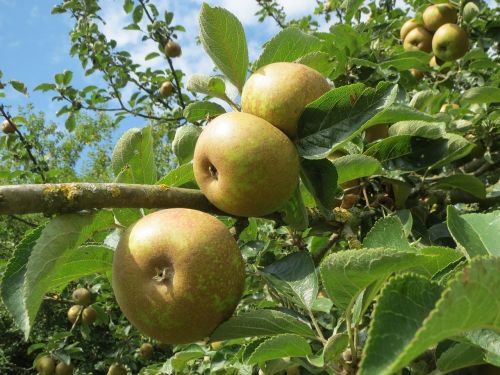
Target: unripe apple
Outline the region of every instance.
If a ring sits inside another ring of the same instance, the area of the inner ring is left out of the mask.
[[[88,306],[91,302],[91,294],[89,290],[85,288],[77,288],[72,294],[73,301],[78,305]]]
[[[410,74],[418,81],[423,79],[424,77],[424,72],[420,71],[422,70],[413,69],[414,68],[410,69]]]
[[[11,122],[7,121],[9,120],[4,120],[2,123],[2,131],[6,134],[11,134],[15,132],[15,130],[14,126],[12,126]]]
[[[293,193],[297,185],[299,176],[299,159],[295,146],[280,130],[261,118],[247,113],[231,112],[220,115],[205,127],[196,144],[194,155],[194,174],[199,187],[211,203],[224,212],[237,216],[262,216],[272,213],[284,206]]]
[[[326,79],[317,71],[302,64],[286,62],[277,62],[262,67],[252,74],[243,87],[241,102],[243,111],[260,117],[278,128],[292,138],[297,136],[299,119],[306,105],[312,102],[331,89]]]
[[[47,355],[45,355],[41,357],[36,361],[35,367],[38,373],[44,375],[54,375],[55,373],[55,369],[56,365],[54,360],[51,356]]]
[[[97,317],[97,313],[95,309],[90,306],[85,308],[84,309],[82,313],[82,323],[86,325],[92,325],[95,321]]]
[[[175,208],[157,211],[143,217],[127,230],[121,238],[114,254],[112,272],[113,277],[112,286],[119,307],[130,322],[143,333],[164,343],[177,344],[194,342],[208,337],[219,324],[231,316],[242,295],[245,279],[244,262],[237,244],[224,224],[210,214],[190,209]]]
[[[115,363],[110,366],[108,370],[107,375],[127,375],[128,373],[126,367],[119,363]]]
[[[425,28],[430,31],[434,32],[440,27],[445,24],[450,23],[457,23],[457,11],[452,5],[445,3],[441,4],[435,4],[430,6],[426,8],[423,14],[423,20]]]
[[[403,42],[409,32],[415,28],[422,25],[419,23],[414,19],[410,19],[403,24],[400,30],[400,37]]]
[[[177,43],[175,41],[169,40],[164,47],[164,51],[167,57],[174,58],[181,56],[182,52],[181,46]]]
[[[74,365],[70,363],[71,364],[67,364],[63,362],[59,362],[56,367],[55,370],[55,375],[69,375],[73,374],[74,370]]]
[[[154,350],[152,345],[149,343],[144,343],[140,346],[139,350],[141,357],[146,360],[151,358],[153,354]]]
[[[173,93],[174,89],[174,87],[171,81],[167,80],[168,81],[163,82],[160,88],[160,93],[163,97],[167,97],[171,95]]]
[[[436,31],[432,40],[432,49],[435,56],[444,61],[452,61],[463,57],[469,48],[469,43],[467,33],[461,28],[455,24],[449,23],[442,26]]]
[[[432,34],[423,27],[422,26],[418,26],[413,29],[407,34],[403,43],[404,49],[410,51],[415,51],[420,50],[426,52],[431,52],[432,48]]]
[[[68,320],[73,324],[77,319],[79,315],[81,310],[82,310],[83,306],[79,305],[74,305],[72,306],[71,306],[67,313]]]

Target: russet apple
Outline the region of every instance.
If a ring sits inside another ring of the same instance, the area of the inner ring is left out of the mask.
[[[220,323],[231,316],[242,295],[245,278],[244,262],[236,242],[224,224],[213,216],[196,210],[180,208],[162,210],[146,215],[129,228],[120,239],[113,258],[112,275],[112,286],[119,307],[130,322],[141,332],[163,343],[177,344],[194,342],[208,337]]]
[[[278,128],[292,138],[296,138],[299,119],[306,105],[312,102],[331,89],[326,79],[317,71],[302,64],[287,62],[279,62],[263,66],[250,76],[242,90],[241,102],[243,111],[260,117]]]
[[[415,28],[422,25],[419,23],[414,19],[410,19],[403,24],[400,30],[400,37],[403,42],[409,32]]]
[[[196,143],[194,154],[194,174],[199,187],[211,203],[224,212],[237,216],[263,216],[274,212],[282,207],[292,195],[298,183],[299,177],[299,159],[295,146],[285,134],[262,118],[244,112],[231,112],[219,116],[210,122],[202,132]]]
[[[443,3],[441,4],[435,4],[430,6],[426,8],[423,14],[423,20],[425,28],[429,31],[434,32],[440,27],[445,24],[450,23],[457,23],[457,10],[451,5],[447,3]]]
[[[432,49],[435,56],[444,61],[452,61],[463,57],[467,51],[469,47],[468,35],[464,30],[455,24],[449,23],[441,26],[435,33],[432,40]]]
[[[173,93],[174,89],[174,87],[171,81],[168,80],[163,82],[159,89],[160,93],[163,97],[167,97],[171,95]]]
[[[404,40],[403,45],[404,49],[408,51],[415,51],[420,50],[426,52],[431,52],[432,48],[432,34],[422,26],[419,26],[409,31]]]

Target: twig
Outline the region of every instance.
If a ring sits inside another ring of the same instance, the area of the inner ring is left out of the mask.
[[[323,344],[326,344],[327,341],[323,334],[319,325],[312,312],[308,310],[308,314],[317,333],[320,340]]]
[[[337,241],[340,237],[338,233],[332,233],[327,242],[318,250],[313,254],[313,259],[315,266],[318,266],[321,261],[325,255]]]
[[[0,214],[11,214],[44,213],[49,214],[74,212],[85,210],[107,208],[170,208],[177,207],[190,208],[215,213],[220,213],[205,197],[199,190],[170,187],[166,185],[148,185],[104,183],[66,183],[64,184],[33,184],[0,186]]]
[[[9,215],[9,217],[13,219],[31,227],[36,228],[37,226],[36,224],[28,221],[15,215]]]

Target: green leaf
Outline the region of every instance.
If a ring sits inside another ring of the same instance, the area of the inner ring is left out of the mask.
[[[248,53],[246,40],[243,28],[239,20],[231,13],[223,8],[215,7],[210,7],[207,3],[203,3],[199,16],[200,35],[200,39],[207,53],[225,76],[238,88],[240,93],[245,81],[248,64]]]
[[[263,276],[282,294],[299,304],[302,307],[310,311],[318,293],[318,279],[315,270],[314,262],[309,254],[305,252],[296,252],[286,256],[283,258],[264,268]]]
[[[359,375],[388,375],[397,372],[428,348],[447,338],[459,335],[469,330],[485,328],[500,330],[500,311],[497,307],[500,303],[500,295],[498,291],[500,287],[500,257],[484,257],[473,259],[448,285],[441,294],[441,287],[417,275],[407,275],[393,278],[385,287],[375,307],[360,367]]]
[[[142,20],[144,12],[142,5],[138,5],[134,10],[132,16],[133,21],[136,25],[137,24]]]
[[[391,136],[373,144],[366,150],[364,154],[375,158],[382,162],[385,168],[393,170],[413,171],[422,169],[431,165],[440,160],[447,151],[447,140],[443,138],[435,139],[431,139],[406,135]]]
[[[382,218],[377,221],[363,240],[363,247],[370,248],[379,248],[383,247],[398,250],[404,250],[411,251],[413,250],[409,243],[401,220],[396,216],[387,216],[389,217]]]
[[[296,230],[305,230],[309,225],[309,221],[307,209],[304,203],[301,190],[299,185],[298,185],[293,195],[282,209],[282,216],[285,223],[290,226]]]
[[[322,43],[318,38],[302,31],[297,27],[288,27],[281,31],[265,44],[264,50],[255,63],[255,70],[271,63],[278,62],[292,62],[312,52],[316,52],[321,49]]]
[[[335,67],[335,63],[327,52],[321,52],[315,51],[317,52],[312,52],[305,55],[295,60],[295,62],[308,66],[322,74],[323,76],[328,77],[332,72]]]
[[[195,74],[190,76],[187,82],[187,89],[194,92],[201,93],[225,100],[226,100],[226,91],[225,93],[226,86],[225,82],[223,78],[218,76],[210,76],[202,74]]]
[[[341,6],[344,10],[345,8],[345,21],[346,23],[350,23],[353,17],[358,10],[361,6],[363,4],[364,0],[344,0]]]
[[[486,188],[483,182],[479,179],[472,175],[468,175],[460,174],[441,178],[430,186],[434,189],[459,189],[472,195],[480,199],[486,198]]]
[[[328,160],[309,160],[303,159],[301,162],[301,179],[303,183],[314,198],[317,207],[320,208],[323,214],[328,217],[330,211],[335,205],[335,198],[337,187],[337,174],[336,170]]]
[[[416,137],[420,137],[428,139],[435,139],[444,138],[446,134],[445,129],[445,123],[437,122],[430,123],[423,121],[401,121],[391,125],[388,132],[390,137],[391,136],[410,135]]]
[[[70,114],[66,120],[65,123],[65,128],[70,132],[71,132],[75,129],[76,125],[76,120],[75,115],[74,113],[70,113]]]
[[[405,51],[403,53],[391,56],[388,60],[383,61],[378,64],[381,69],[388,69],[392,67],[399,71],[405,71],[411,69],[411,68],[427,70],[429,65],[430,55],[422,51]]]
[[[331,90],[315,101],[307,105],[300,119],[298,149],[300,155],[308,159],[321,159],[340,147],[364,130],[363,125],[378,113],[382,111],[394,102],[398,87],[385,82],[380,82],[375,89],[367,88],[361,83],[341,87]]]
[[[218,341],[239,338],[252,337],[269,336],[289,333],[307,337],[314,338],[315,334],[308,325],[294,317],[285,313],[273,310],[265,310],[261,309],[252,311],[233,317],[219,325],[210,337],[211,341]]]
[[[464,343],[456,343],[449,348],[440,355],[436,362],[437,368],[440,372],[440,374],[445,374],[459,369],[473,366],[483,364],[485,363],[483,359],[484,355],[484,351],[480,348]]]
[[[350,250],[332,254],[323,261],[320,268],[320,272],[324,287],[335,305],[344,309],[356,298],[359,293],[373,283],[387,278],[394,272],[412,271],[420,273],[429,277],[452,262],[461,258],[461,254],[453,249],[442,247],[427,247],[417,251],[409,251],[390,249],[372,249]]]
[[[175,353],[170,360],[171,365],[174,370],[181,372],[185,370],[187,363],[195,359],[202,358],[205,354],[201,347],[192,346],[193,348]]]
[[[372,176],[381,172],[381,165],[379,161],[371,157],[360,154],[354,154],[341,157],[334,160],[332,162],[336,169],[338,178],[337,182],[339,185],[345,182],[354,180],[358,178]]]
[[[171,170],[162,178],[156,183],[166,185],[172,187],[181,187],[191,182],[195,181],[193,169],[193,164],[185,164]]]
[[[47,83],[43,83],[45,84],[41,84],[34,88],[35,91],[39,91],[46,92],[55,89],[56,86],[53,84]]]
[[[0,288],[2,300],[4,305],[9,312],[13,320],[17,327],[25,332],[29,330],[29,321],[22,291],[26,272],[26,267],[31,253],[44,228],[40,227],[27,232],[25,236],[16,247],[4,271]]]
[[[28,94],[27,89],[24,83],[21,82],[16,80],[10,80],[9,82],[12,87],[17,91],[25,95],[26,97]]]
[[[152,53],[147,54],[144,59],[146,60],[144,61],[148,61],[151,60],[160,56],[160,54],[156,52],[152,52]]]
[[[467,90],[463,93],[461,97],[461,101],[468,103],[496,103],[500,102],[500,88],[496,87],[486,86],[481,87],[475,87]]]
[[[430,168],[433,169],[443,166],[451,162],[462,158],[466,156],[476,147],[474,143],[468,141],[463,137],[459,135],[451,133],[449,133],[444,136],[448,141],[446,154],[444,155],[442,159],[433,164]]]
[[[193,102],[187,105],[184,110],[183,114],[186,119],[191,122],[195,122],[215,117],[221,114],[226,112],[224,108],[220,105],[216,103],[208,101],[201,101],[199,102]]]
[[[328,340],[324,347],[323,352],[323,358],[325,364],[334,364],[340,367],[342,361],[341,359],[341,355],[343,351],[347,348],[349,340],[347,333],[338,333],[331,336]]]
[[[69,70],[65,70],[63,73],[63,84],[67,86],[68,85],[69,85],[73,77],[73,72]]]
[[[124,0],[124,4],[123,7],[124,11],[128,14],[132,12],[134,5],[134,4],[133,0]]]
[[[44,229],[33,248],[26,267],[26,274],[24,284],[24,297],[28,318],[23,330],[27,339],[44,295],[66,279],[58,280],[65,272],[63,267],[71,267],[74,257],[71,251],[82,244],[97,232],[112,228],[115,224],[112,214],[108,211],[101,211],[96,215],[80,215],[74,214],[59,216],[52,220]]]
[[[500,256],[500,247],[498,244],[498,233],[500,233],[500,211],[496,211],[488,213],[479,214],[479,213],[460,215],[457,209],[450,205],[447,209],[447,223],[449,231],[454,239],[465,251],[465,255],[471,258],[478,256],[491,254],[492,255]]]
[[[307,340],[299,335],[289,334],[283,334],[268,339],[261,343],[251,354],[247,361],[248,364],[255,364],[275,359],[286,357],[304,357],[312,354],[312,351]]]
[[[474,20],[479,13],[480,13],[480,9],[478,7],[474,2],[471,1],[466,3],[463,9],[463,17],[465,22],[469,23]]]
[[[464,335],[467,340],[471,343],[480,347],[486,351],[495,355],[500,356],[500,333],[498,333],[489,329],[483,329],[481,330],[477,330],[466,332]]]
[[[201,127],[194,125],[188,124],[177,128],[174,138],[172,142],[172,149],[178,160],[181,165],[189,162],[192,160],[196,143],[198,138],[202,131]]]

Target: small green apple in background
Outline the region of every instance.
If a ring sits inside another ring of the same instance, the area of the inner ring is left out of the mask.
[[[81,310],[82,310],[83,306],[79,305],[74,305],[72,306],[71,306],[67,313],[68,320],[73,324],[77,319],[79,315]]]
[[[299,181],[299,159],[295,146],[286,135],[263,119],[247,113],[231,112],[218,116],[205,127],[196,144],[194,155],[194,175],[199,187],[211,203],[224,212],[237,216],[263,216],[274,212],[282,207],[292,195]]]
[[[165,55],[171,58],[175,58],[181,56],[182,52],[181,46],[177,43],[174,41],[170,40],[165,44],[164,49]]]
[[[91,306],[84,308],[84,309],[82,313],[82,323],[85,325],[92,325],[95,321],[97,317],[97,313],[95,309],[92,307]]]
[[[424,78],[424,72],[420,71],[421,70],[413,69],[414,68],[410,69],[410,73],[416,80],[420,80]]]
[[[430,6],[426,8],[423,14],[423,20],[425,28],[430,31],[434,32],[440,27],[445,24],[450,23],[457,23],[457,11],[452,5],[445,3],[442,4],[435,4]]]
[[[129,228],[121,238],[114,255],[112,270],[112,286],[119,307],[130,322],[143,333],[164,343],[177,344],[194,342],[208,337],[219,324],[231,316],[243,293],[245,277],[244,264],[238,245],[224,224],[209,214],[190,209],[175,208],[157,211],[142,218]]]
[[[111,365],[108,370],[107,375],[127,375],[128,373],[126,367],[119,363],[115,363]]]
[[[400,37],[403,42],[407,35],[411,30],[412,30],[417,27],[422,26],[421,24],[414,19],[410,19],[403,24],[400,30]]]
[[[37,359],[36,363],[35,364],[35,368],[39,374],[44,375],[54,375],[55,373],[56,364],[54,360],[51,356],[47,355],[44,355]]]
[[[171,81],[167,80],[168,81],[163,82],[159,89],[160,93],[163,97],[167,97],[171,95],[173,93],[174,89],[174,87]]]
[[[292,138],[297,137],[297,128],[299,119],[306,105],[312,102],[331,89],[326,79],[317,71],[302,64],[286,62],[279,62],[263,66],[251,75],[243,87],[241,99],[242,111],[260,117],[278,128]]]
[[[79,288],[75,290],[74,290],[72,294],[73,301],[78,305],[88,306],[91,302],[91,294],[89,290],[85,288]]]
[[[139,351],[139,352],[142,358],[146,360],[151,358],[154,352],[153,346],[149,343],[144,343],[140,346]]]
[[[422,26],[419,26],[409,31],[404,40],[403,45],[404,49],[408,51],[415,51],[420,50],[426,52],[432,52],[432,34]]]
[[[463,57],[467,51],[469,47],[468,35],[464,30],[455,24],[449,23],[440,27],[435,33],[432,40],[432,49],[435,56],[444,61],[452,61]]]
[[[55,370],[55,375],[69,375],[73,374],[74,370],[74,365],[70,363],[71,364],[67,364],[63,362],[59,362],[56,367]]]
[[[15,132],[15,130],[14,126],[12,126],[11,122],[7,121],[9,120],[4,120],[2,123],[2,131],[6,134],[11,134]]]

